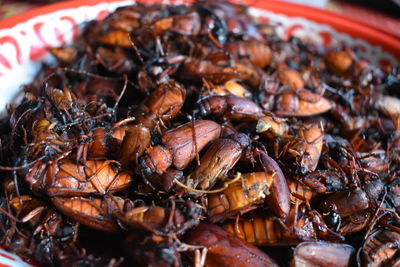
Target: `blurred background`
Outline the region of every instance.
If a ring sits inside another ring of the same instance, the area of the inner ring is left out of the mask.
[[[327,10],[346,16],[373,26],[383,31],[391,34],[400,37],[400,0],[285,0],[283,1],[293,2]],[[34,1],[0,0],[0,20],[49,3],[60,2],[55,0],[38,0]],[[253,0],[256,1],[270,1],[268,0]]]

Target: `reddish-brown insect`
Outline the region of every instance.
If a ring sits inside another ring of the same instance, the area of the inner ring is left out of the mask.
[[[220,65],[215,65],[211,60],[190,58],[185,61],[179,73],[179,76],[181,80],[200,83],[205,79],[212,82],[216,84],[220,84],[239,77],[237,68],[233,67],[228,64]]]
[[[304,89],[293,92],[289,91],[281,94],[276,98],[275,103],[275,115],[283,117],[304,117],[313,116],[324,113],[330,110],[333,106],[329,100],[318,94],[313,93],[305,89]]]
[[[234,95],[227,95],[223,96],[210,96],[202,99],[200,105],[201,111],[204,116],[211,115],[227,119],[238,120],[250,119],[252,120],[263,115],[262,110],[257,104],[250,100],[246,98],[239,97]]]
[[[195,229],[190,231],[185,238],[185,241],[190,244],[198,246],[203,246],[207,248],[207,256],[205,262],[205,266],[215,267],[230,266],[238,266],[242,267],[249,266],[278,266],[272,258],[257,248],[232,235],[217,225],[202,223]]]
[[[259,203],[264,199],[266,195],[270,194],[269,190],[274,178],[274,173],[260,172],[255,172],[251,173],[243,174],[240,180],[231,184],[224,190],[220,193],[210,194],[208,197],[208,210],[210,221],[215,222],[222,220],[230,216],[243,213],[252,208],[252,205]]]
[[[44,152],[45,149],[50,150],[50,149],[56,153],[61,154],[64,150],[69,144],[68,140],[67,140],[56,133],[54,129],[57,123],[52,123],[46,119],[42,119],[38,121],[35,121],[32,126],[32,130],[31,134],[33,138],[32,142],[28,145],[30,146],[29,153],[33,158],[38,157],[39,153]]]
[[[248,136],[240,133],[228,137],[230,138],[221,138],[215,141],[200,159],[200,163],[190,175],[189,184],[191,187],[203,189],[211,189],[218,181],[218,180],[226,176],[227,172],[234,166],[241,157],[243,149],[247,147],[250,143]]]
[[[250,41],[232,42],[226,43],[225,48],[234,56],[238,58],[247,58],[256,66],[263,68],[267,66],[270,62],[272,58],[272,52],[268,45],[255,41],[248,40]]]
[[[138,266],[145,267],[149,266],[170,267],[177,267],[182,266],[182,262],[181,255],[178,250],[178,246],[177,242],[163,236],[142,231],[133,231],[126,236],[124,244],[124,247],[126,251],[127,258],[132,266]]]
[[[291,206],[290,212],[285,221],[274,216],[256,215],[248,219],[239,219],[239,221],[229,223],[224,225],[224,228],[228,231],[250,243],[258,245],[281,246],[294,245],[299,243],[304,240],[315,240],[319,239],[340,241],[344,239],[339,235],[329,229],[323,220],[321,215],[314,210],[307,210],[308,208],[303,204],[296,203]]]
[[[283,221],[273,216],[262,216],[258,215],[254,216],[249,219],[241,219],[235,223],[235,221],[228,223],[223,226],[227,231],[232,233],[236,236],[252,244],[259,245],[281,246],[294,245],[299,243],[303,240],[316,240],[316,234],[311,219],[307,214],[303,205],[300,206],[297,204],[291,207],[290,212],[286,220]]]
[[[165,146],[157,146],[148,148],[145,155],[141,158],[141,165],[146,173],[151,173],[156,172],[160,174],[164,172],[169,167],[172,165],[178,169],[184,169],[208,143],[219,137],[221,130],[221,126],[213,121],[205,120],[198,120],[200,121],[191,122],[184,124],[174,129],[172,129],[164,133],[162,137],[162,144]]]
[[[388,116],[393,122],[395,129],[398,129],[400,125],[400,99],[390,96],[380,96],[375,103],[376,108],[382,113],[386,116]]]
[[[166,18],[161,19],[157,21],[153,24],[154,29],[157,33],[161,33],[165,31],[169,31],[188,36],[192,35],[196,35],[200,33],[201,27],[201,18],[197,12],[190,12],[190,13],[178,15],[173,15]]]
[[[278,76],[282,84],[288,86],[291,90],[302,89],[304,88],[304,82],[299,72],[291,68],[287,67],[281,67]]]
[[[153,91],[151,95],[137,108],[133,114],[137,121],[150,129],[153,129],[157,122],[157,120],[161,120],[162,124],[174,118],[182,108],[185,99],[186,91],[184,87],[178,83],[171,80],[170,82],[164,83]]]
[[[60,196],[77,196],[100,195],[104,195],[110,193],[117,192],[129,186],[132,181],[132,176],[126,172],[120,171],[118,165],[111,161],[88,161],[83,165],[75,163],[69,160],[61,160],[48,166],[45,181],[42,182],[44,190],[49,197]]]
[[[349,216],[361,211],[367,209],[369,205],[369,201],[365,192],[359,188],[352,190],[344,190],[334,194],[330,196],[323,202],[322,206],[326,209],[331,206],[335,206],[339,215],[343,217]]]
[[[115,152],[119,148],[122,141],[125,135],[126,126],[116,127],[117,128],[108,129],[104,127],[95,128],[89,135],[93,141],[88,144],[87,150],[88,158],[93,159],[105,159],[110,155],[108,154]]]
[[[123,141],[117,157],[120,163],[124,166],[135,165],[140,157],[141,157],[150,144],[151,139],[151,135],[149,129],[142,125],[129,126],[127,126],[127,127]]]
[[[258,121],[256,127],[256,132],[268,138],[272,138],[286,135],[289,131],[289,127],[285,121],[286,120],[277,117],[269,116],[262,116]]]
[[[63,213],[67,216],[91,228],[107,232],[114,232],[118,230],[118,226],[112,217],[113,212],[124,210],[124,206],[125,202],[122,198],[116,197],[94,198],[75,197],[69,198],[54,197],[52,200],[53,204]]]
[[[290,194],[286,179],[282,171],[276,161],[269,157],[265,151],[257,150],[255,154],[261,168],[266,172],[273,174],[274,178],[271,185],[270,190],[271,194],[267,195],[265,199],[265,204],[269,207],[279,216],[284,218],[289,214],[290,206]]]
[[[130,40],[128,32],[123,30],[113,30],[99,37],[99,42],[103,43],[108,45],[121,47],[124,48],[131,48],[132,46],[131,40]]]
[[[188,201],[181,203],[172,203],[171,207],[151,206],[138,206],[124,212],[116,211],[113,215],[130,227],[139,229],[143,229],[160,234],[173,232],[179,234],[186,230],[188,228],[199,223],[200,210],[198,205],[188,200]]]
[[[374,232],[366,239],[362,248],[362,255],[363,261],[362,261],[365,266],[398,266],[400,263],[399,249],[400,235],[398,232],[392,230],[386,229],[378,229]]]
[[[59,63],[64,64],[62,65],[68,64],[75,60],[78,54],[78,50],[75,47],[71,46],[63,46],[65,47],[53,48],[49,48],[50,53],[56,58]]]
[[[251,92],[248,90],[241,84],[234,80],[230,80],[222,84],[216,85],[206,80],[204,80],[204,85],[203,83],[204,90],[207,92],[202,92],[202,95],[226,95],[231,94],[242,98],[251,96]]]
[[[339,244],[324,242],[314,242],[308,241],[299,244],[296,248],[294,252],[293,258],[291,262],[291,266],[295,267],[308,266],[319,266],[323,267],[336,266],[345,267],[350,266],[353,262],[354,258],[355,250],[352,246],[345,244]]]
[[[347,75],[353,63],[353,56],[351,52],[347,51],[331,51],[326,54],[324,59],[328,69],[332,72],[338,75]]]
[[[128,211],[124,213],[117,213],[113,214],[119,219],[129,226],[134,228],[145,229],[151,231],[170,231],[181,227],[185,221],[183,215],[177,210],[173,210],[157,206],[140,206]]]
[[[302,171],[314,171],[318,165],[322,149],[324,137],[324,131],[320,123],[310,123],[312,124],[305,125],[304,128],[300,130],[297,137],[291,142],[287,146],[287,153],[296,158],[296,161],[299,165]]]
[[[309,187],[302,183],[303,182],[296,181],[292,179],[288,179],[287,182],[291,194],[290,198],[292,202],[299,201],[310,201],[315,198],[318,194]]]

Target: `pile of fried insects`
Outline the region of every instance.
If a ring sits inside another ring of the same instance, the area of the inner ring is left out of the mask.
[[[35,80],[24,88],[25,96],[20,105],[9,108],[7,117],[1,121],[1,169],[0,228],[1,246],[39,266],[352,266],[400,266],[400,168],[400,72],[395,66],[375,67],[361,57],[359,51],[344,46],[327,50],[295,38],[284,40],[276,33],[279,25],[266,24],[250,16],[245,6],[210,0],[185,5],[141,4],[120,8],[103,20],[89,22],[74,44],[50,49],[58,63],[52,66],[44,64]]]

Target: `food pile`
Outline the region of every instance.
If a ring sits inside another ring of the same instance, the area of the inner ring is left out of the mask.
[[[276,34],[279,25],[267,24],[250,16],[246,7],[226,2],[204,0],[185,5],[141,4],[120,8],[103,20],[89,22],[75,44],[49,49],[59,63],[53,66],[43,65],[36,79],[24,88],[25,96],[20,105],[9,108],[9,115],[1,121],[1,167],[0,230],[1,246],[40,266],[348,266],[358,264],[362,266],[394,266],[400,264],[399,244],[400,240],[400,148],[400,72],[395,66],[377,67],[360,57],[357,50],[343,47],[327,50],[295,38],[284,40]]]

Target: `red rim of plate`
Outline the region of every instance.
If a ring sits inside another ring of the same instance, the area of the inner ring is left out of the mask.
[[[374,45],[381,46],[383,50],[392,54],[400,61],[400,39],[388,33],[386,33],[374,27],[344,16],[328,11],[292,3],[272,0],[267,1],[263,0],[245,0],[251,7],[268,10],[277,13],[284,14],[290,17],[303,17],[316,22],[329,25],[339,32],[348,34],[353,38],[360,38]],[[28,20],[37,16],[47,14],[61,9],[74,8],[81,6],[92,6],[102,2],[109,3],[121,1],[122,0],[76,0],[72,1],[67,1],[53,4],[42,7],[11,17],[0,22],[0,29],[10,28],[20,23]],[[141,0],[141,2],[157,2],[153,0]]]

